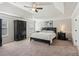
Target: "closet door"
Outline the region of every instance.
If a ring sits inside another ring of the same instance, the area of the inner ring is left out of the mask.
[[[26,21],[19,20],[15,20],[14,23],[14,40],[17,41],[22,40],[26,38]]]

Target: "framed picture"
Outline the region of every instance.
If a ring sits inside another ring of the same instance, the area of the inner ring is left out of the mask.
[[[53,21],[45,21],[46,26],[49,27],[53,27]]]

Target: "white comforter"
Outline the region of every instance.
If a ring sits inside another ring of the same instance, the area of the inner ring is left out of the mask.
[[[56,37],[56,34],[52,31],[44,31],[40,32],[36,32],[31,34],[31,37],[41,39],[47,40],[51,40]]]

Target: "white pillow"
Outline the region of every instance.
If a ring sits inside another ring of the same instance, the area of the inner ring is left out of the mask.
[[[50,31],[44,30],[42,32],[50,33],[54,33],[54,31]]]

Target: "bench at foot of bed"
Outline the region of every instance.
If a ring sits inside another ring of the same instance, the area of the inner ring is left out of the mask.
[[[42,42],[47,43],[50,45],[54,44],[53,43],[53,40],[47,40],[41,39],[30,37],[30,41],[32,41],[33,40]]]

